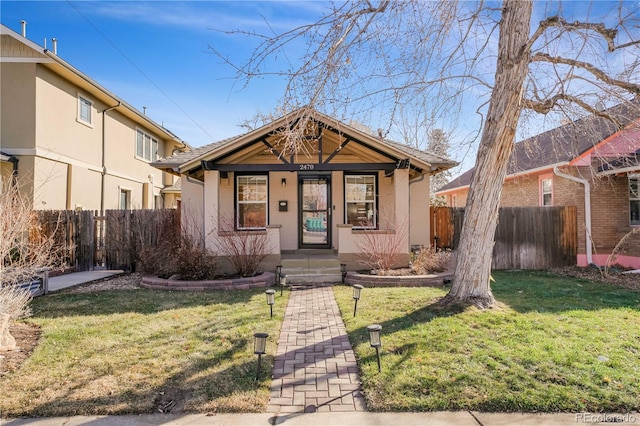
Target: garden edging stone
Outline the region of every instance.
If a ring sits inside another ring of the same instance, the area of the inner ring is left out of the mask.
[[[260,274],[252,277],[248,277],[214,280],[185,281],[172,278],[166,279],[160,278],[156,276],[147,276],[143,277],[140,285],[145,288],[159,290],[205,291],[208,290],[229,290],[259,288],[272,286],[275,282],[275,274],[272,272],[264,272]]]

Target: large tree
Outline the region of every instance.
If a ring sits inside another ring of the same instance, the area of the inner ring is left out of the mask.
[[[614,3],[596,2],[535,2],[535,10],[532,0],[506,0],[499,2],[404,1],[400,2],[360,0],[335,5],[318,21],[275,35],[260,36],[260,43],[242,66],[235,66],[241,77],[249,79],[269,72],[288,77],[288,86],[282,102],[284,113],[303,104],[339,116],[357,117],[360,122],[386,121],[387,130],[392,133],[400,111],[411,111],[437,118],[441,127],[449,127],[457,114],[474,104],[481,123],[475,168],[468,196],[453,285],[443,303],[472,303],[480,307],[491,307],[494,303],[489,284],[492,249],[502,185],[507,172],[507,166],[523,111],[547,114],[557,112],[572,119],[576,105],[582,113],[607,115],[597,106],[628,101],[640,92],[640,24],[640,3],[631,1]],[[289,150],[294,151],[299,140],[293,131],[289,139]],[[297,43],[303,39],[307,48],[300,51]],[[469,121],[474,117],[463,117],[461,121]]]

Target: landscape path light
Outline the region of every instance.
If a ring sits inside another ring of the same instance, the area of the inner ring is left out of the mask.
[[[346,263],[341,263],[340,265],[342,280],[342,284],[345,284],[346,276],[347,275],[346,266],[347,266]]]
[[[378,371],[381,372],[381,366],[379,350],[381,346],[381,325],[377,324],[373,324],[366,327],[369,333],[370,345],[376,349],[376,354],[378,367]]]
[[[283,292],[283,288],[286,286],[286,282],[287,278],[286,274],[282,274],[280,277],[279,282],[280,283],[281,295],[282,297]]]
[[[269,289],[265,291],[266,294],[267,303],[270,307],[270,316],[272,319],[273,315],[273,306],[275,302],[275,295],[276,291],[272,289]]]
[[[358,284],[354,284],[356,285],[353,285],[353,289],[354,309],[354,317],[356,316],[357,306],[358,300],[360,299],[361,291],[363,288],[363,286]]]
[[[258,360],[256,376],[255,380],[258,381],[259,377],[261,365],[261,356],[266,353],[266,340],[269,334],[265,333],[254,333],[254,354],[258,355]]]
[[[281,266],[280,264],[276,266],[275,277],[275,283],[273,284],[277,285],[280,284],[280,279],[282,271],[282,264]]]

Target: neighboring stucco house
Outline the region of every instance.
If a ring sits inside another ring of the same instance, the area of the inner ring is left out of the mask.
[[[11,174],[16,175],[21,189],[36,209],[85,209],[98,210],[124,208],[164,208],[176,207],[180,192],[173,190],[164,195],[163,188],[175,188],[177,177],[154,168],[149,163],[188,147],[176,136],[60,58],[55,53],[36,44],[26,38],[26,27],[20,35],[1,24],[0,29],[1,120],[0,125],[0,172],[4,183]]]
[[[207,248],[219,253],[217,239],[236,232],[255,232],[268,234],[270,255],[264,262],[265,269],[278,263],[282,255],[308,249],[315,249],[333,252],[351,269],[360,267],[361,248],[368,238],[391,241],[399,247],[398,263],[408,264],[411,246],[429,245],[429,179],[431,175],[455,166],[455,162],[365,133],[311,109],[302,108],[254,131],[155,162],[155,167],[181,175],[182,209],[183,219],[199,239],[203,239]],[[283,152],[284,141],[291,127],[305,125],[303,142],[295,152]]]
[[[601,112],[617,120],[619,127],[607,118],[594,115],[583,118],[517,143],[510,158],[508,173],[502,190],[501,207],[553,206],[576,206],[578,217],[578,265],[583,266],[591,263],[605,265],[609,256],[622,238],[633,229],[640,226],[640,99],[636,99],[616,106]],[[465,207],[470,182],[475,169],[471,169],[452,181],[437,192],[437,196],[442,196],[450,207]],[[640,232],[629,237],[622,246],[618,256],[613,262],[629,267],[640,268]]]

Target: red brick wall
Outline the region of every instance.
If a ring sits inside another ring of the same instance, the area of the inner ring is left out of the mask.
[[[632,229],[629,224],[629,213],[628,180],[627,176],[594,177],[590,167],[572,167],[561,170],[563,173],[589,180],[591,190],[591,204],[592,236],[595,246],[592,254],[609,255],[618,242]],[[569,179],[553,175],[553,206],[575,206],[577,210],[578,234],[578,253],[586,254],[586,243],[584,197],[584,186]],[[507,180],[503,186],[500,207],[523,207],[540,206],[539,175],[515,178]],[[631,256],[640,256],[640,233],[636,233],[628,238],[621,247],[620,254]],[[464,207],[468,190],[466,189],[457,194],[457,207]]]

